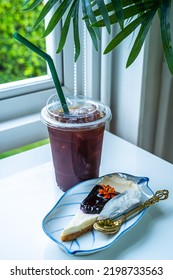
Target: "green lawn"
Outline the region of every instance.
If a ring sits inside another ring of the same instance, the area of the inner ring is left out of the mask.
[[[0,155],[0,159],[6,158],[7,157],[12,156],[19,153],[29,150],[30,150],[37,147],[44,145],[49,143],[49,138],[36,142],[32,143],[28,145],[24,146],[8,151],[1,154]]]

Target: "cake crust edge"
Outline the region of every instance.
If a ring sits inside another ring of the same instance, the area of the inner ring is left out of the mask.
[[[93,226],[94,225],[91,225],[79,231],[66,235],[61,235],[61,241],[71,241],[77,238],[87,232],[92,230]]]

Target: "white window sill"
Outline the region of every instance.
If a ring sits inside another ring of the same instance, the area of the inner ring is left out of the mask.
[[[26,145],[44,139],[48,137],[47,128],[41,123],[40,118],[40,113],[30,115],[8,121],[2,123],[1,128],[0,126],[1,142],[0,153]]]
[[[46,90],[52,88],[54,88],[54,84],[52,79],[51,76],[47,75],[43,76],[41,76],[39,77],[21,80],[19,81],[2,84],[0,86],[0,100],[4,100],[5,99],[22,95],[29,93],[33,93],[42,90]]]
[[[41,123],[40,116],[41,109],[45,106],[48,98],[52,95],[56,93],[55,88],[47,90],[41,91],[3,100],[0,101],[1,110],[0,111],[0,153],[26,145],[39,141],[48,137],[47,129],[45,125]],[[63,87],[63,90],[65,93],[70,91],[67,88]]]

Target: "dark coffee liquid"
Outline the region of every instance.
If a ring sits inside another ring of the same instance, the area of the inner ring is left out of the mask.
[[[101,157],[102,146],[104,129],[105,127],[104,125],[100,125],[95,128],[74,129],[72,130],[67,128],[65,129],[48,127],[51,145],[53,159],[54,163],[56,178],[57,183],[63,191],[65,191],[77,183],[93,178],[97,178],[99,175],[99,169]]]

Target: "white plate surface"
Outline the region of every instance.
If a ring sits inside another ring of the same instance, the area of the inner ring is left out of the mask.
[[[117,241],[119,237],[123,234],[133,226],[137,224],[144,214],[146,209],[141,212],[131,219],[125,222],[118,233],[113,235],[107,235],[103,233],[93,230],[87,233],[73,241],[67,242],[62,242],[60,238],[61,233],[63,229],[71,219],[75,215],[79,208],[82,201],[102,177],[101,178],[93,179],[80,183],[76,185],[67,191],[59,200],[53,208],[45,217],[42,224],[44,232],[54,241],[57,243],[60,248],[64,250],[67,254],[74,255],[84,255],[94,253],[107,248]],[[153,196],[153,191],[149,188],[148,183],[149,179],[146,177],[138,177],[131,175],[123,173],[113,173],[121,177],[134,182],[137,183],[142,192],[142,202]],[[111,174],[105,176],[111,176]]]

